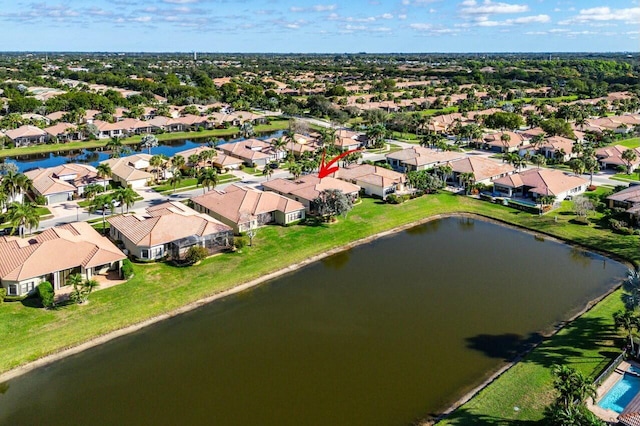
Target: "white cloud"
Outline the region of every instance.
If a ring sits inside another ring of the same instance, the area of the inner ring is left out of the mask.
[[[393,19],[393,15],[390,13],[385,13],[380,16],[383,19]]]
[[[163,0],[164,3],[177,4],[198,3],[197,2],[200,0]]]
[[[530,8],[526,5],[511,4],[498,2],[493,2],[490,0],[486,0],[482,3],[479,3],[475,0],[466,0],[461,3],[461,13],[465,15],[476,15],[499,14],[510,14],[527,12]]]
[[[516,18],[511,20],[507,20],[506,22],[517,24],[540,23],[545,23],[550,22],[551,19],[548,15],[542,14],[538,15],[530,16]]]
[[[325,5],[321,4],[317,4],[310,7],[290,6],[289,11],[294,13],[309,12],[324,12],[333,11],[337,9],[337,5],[333,4]]]
[[[413,23],[408,26],[411,28],[420,31],[424,31],[429,30],[432,28],[432,24],[428,23]]]
[[[149,22],[152,20],[151,16],[138,16],[140,17],[131,18],[130,20],[134,22],[140,22],[144,23]]]
[[[612,9],[608,7],[596,7],[592,8],[579,10],[578,15],[561,22],[562,25],[568,25],[576,23],[600,23],[610,21],[622,21],[631,24],[637,24],[640,20],[640,7],[627,8],[623,9]]]

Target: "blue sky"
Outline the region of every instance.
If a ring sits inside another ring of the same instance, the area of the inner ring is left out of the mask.
[[[640,51],[640,0],[345,0],[329,2],[301,0],[86,0],[38,1],[0,0],[0,50],[75,51],[141,51],[260,52],[429,52],[582,51]]]

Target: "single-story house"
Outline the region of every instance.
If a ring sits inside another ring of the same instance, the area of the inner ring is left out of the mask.
[[[609,146],[597,149],[596,152],[596,156],[603,169],[608,168],[616,168],[619,166],[627,167],[627,161],[622,158],[623,153],[629,149],[632,149],[619,145]],[[631,171],[635,170],[640,164],[640,148],[635,148],[636,158],[631,164]]]
[[[68,277],[78,272],[85,279],[114,270],[120,271],[122,260],[127,257],[106,238],[102,236],[86,222],[76,222],[48,229],[39,234],[23,238],[12,236],[0,237],[0,283],[10,296],[21,296],[29,294],[43,281],[49,281],[56,291],[66,284]]]
[[[34,144],[41,144],[47,142],[49,136],[44,130],[32,125],[24,125],[14,129],[5,131],[4,134],[13,142],[16,147],[28,146]]]
[[[42,129],[52,137],[57,138],[58,142],[65,142],[73,140],[81,140],[84,138],[84,134],[78,130],[77,126],[69,123],[61,122],[51,126]]]
[[[219,148],[227,155],[241,159],[247,166],[253,167],[257,166],[262,168],[272,161],[280,160],[286,158],[286,153],[282,151],[275,151],[270,143],[256,139],[248,139],[246,140],[233,143],[228,143],[220,145]]]
[[[231,185],[223,191],[219,190],[211,191],[203,195],[192,198],[195,210],[209,215],[232,227],[235,233],[245,232],[267,224],[274,223],[282,225],[287,225],[305,218],[305,206],[299,202],[293,200],[273,192],[265,192],[251,188]]]
[[[340,169],[334,173],[333,177],[353,183],[361,187],[366,195],[375,196],[386,199],[387,195],[397,192],[401,192],[405,189],[406,177],[404,174],[381,167],[365,164],[353,165]]]
[[[502,193],[509,197],[537,198],[545,195],[555,196],[557,200],[562,200],[569,196],[575,196],[584,193],[590,182],[578,176],[567,174],[561,171],[552,169],[530,169],[517,173],[513,174],[494,180],[494,192]]]
[[[483,157],[465,157],[465,158],[455,161],[450,164],[453,170],[452,177],[453,181],[462,186],[461,175],[464,173],[473,173],[473,183],[489,184],[494,180],[511,174],[515,172],[515,168],[511,165],[499,162]]]
[[[265,191],[272,191],[301,203],[305,206],[307,213],[315,213],[314,200],[319,196],[322,191],[329,189],[341,190],[345,194],[353,200],[357,199],[361,188],[357,185],[334,178],[328,176],[320,179],[317,174],[308,174],[295,181],[279,178],[261,183]]]
[[[43,196],[46,200],[46,204],[58,203],[70,200],[75,196],[80,196],[84,193],[84,189],[87,185],[96,184],[106,187],[109,180],[98,176],[97,171],[93,166],[82,164],[70,164],[72,163],[44,169],[40,168],[25,172],[25,174],[32,182],[33,189],[35,194]]]
[[[522,134],[509,131],[504,131],[485,135],[483,138],[485,148],[489,149],[496,152],[518,152],[522,149],[526,148],[529,144]],[[505,140],[502,140],[504,136]]]
[[[640,185],[633,185],[623,190],[610,195],[607,198],[609,204],[609,208],[624,208],[631,218],[636,222],[640,221]]]
[[[133,189],[142,188],[155,177],[152,174],[146,171],[150,166],[149,162],[152,156],[148,154],[139,153],[131,156],[109,159],[102,162],[110,166],[112,175],[111,179],[125,187],[130,185]]]
[[[404,172],[426,170],[464,158],[465,154],[460,152],[448,151],[441,151],[417,146],[408,148],[392,153],[386,155],[387,162],[395,171]]]
[[[557,136],[546,137],[544,142],[540,146],[538,151],[547,158],[558,158],[561,156],[562,161],[568,161],[575,156],[573,151],[574,141],[564,137],[555,135]]]
[[[189,248],[196,245],[206,248],[210,254],[218,252],[231,247],[233,240],[233,231],[229,226],[205,214],[200,213],[188,207],[183,203],[171,201],[147,208],[145,215],[131,214],[118,215],[107,219],[110,224],[110,235],[113,240],[122,241],[129,254],[139,260],[155,260],[167,257],[178,259],[183,258]]]
[[[98,131],[96,137],[100,139],[105,139],[115,137],[121,137],[125,136],[128,132],[127,127],[120,122],[111,123],[99,120],[94,120],[93,124],[97,127]]]

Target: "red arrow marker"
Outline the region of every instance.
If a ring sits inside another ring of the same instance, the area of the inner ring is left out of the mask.
[[[334,164],[341,159],[352,153],[360,151],[360,149],[353,149],[355,150],[350,150],[342,153],[335,158],[330,161],[329,163],[325,164],[325,157],[326,151],[323,151],[323,154],[319,169],[318,177],[321,179],[339,170],[339,166],[330,167]]]

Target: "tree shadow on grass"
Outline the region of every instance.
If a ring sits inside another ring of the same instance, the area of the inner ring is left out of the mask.
[[[536,421],[530,420],[504,419],[489,415],[474,413],[463,407],[460,407],[448,416],[446,418],[449,424],[457,426],[480,425],[509,426],[543,426],[546,422],[543,420]],[[414,424],[418,425],[422,423],[417,422]]]
[[[307,217],[303,223],[305,226],[316,227],[321,227],[325,228],[329,226],[328,225],[322,218],[314,216],[310,217]]]
[[[620,353],[618,344],[610,347],[604,346],[603,341],[615,340],[616,344],[620,342],[617,331],[609,324],[605,324],[601,318],[589,318],[579,317],[558,334],[547,338],[538,333],[531,333],[528,337],[509,333],[497,335],[480,334],[466,339],[468,348],[479,351],[492,358],[498,358],[505,361],[513,361],[526,354],[523,359],[524,362],[532,362],[548,368],[556,364],[575,363],[583,362],[588,363],[599,362],[603,357],[613,359]],[[539,344],[532,352],[531,349],[537,344]]]

